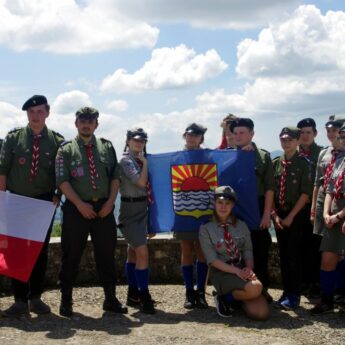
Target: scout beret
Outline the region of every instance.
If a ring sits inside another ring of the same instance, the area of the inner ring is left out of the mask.
[[[315,129],[316,129],[316,124],[314,120],[315,119],[310,118],[306,118],[301,120],[300,120],[297,125],[298,128],[311,127]]]
[[[279,137],[283,139],[288,138],[299,139],[301,131],[300,128],[294,127],[284,127],[281,131]]]
[[[192,123],[186,128],[185,133],[186,134],[203,135],[207,130],[208,129],[198,124],[194,123]]]
[[[77,118],[86,119],[96,119],[99,117],[99,113],[97,109],[90,107],[83,107],[78,110],[77,109],[76,116]]]
[[[341,128],[345,120],[341,121],[342,120],[331,120],[329,121],[325,124],[326,129],[327,128],[329,128],[333,127],[337,128]]]
[[[127,139],[143,140],[147,141],[148,137],[147,133],[141,128],[135,128],[131,130],[128,130],[127,133]]]
[[[254,122],[249,118],[236,118],[230,125],[230,129],[232,133],[236,127],[246,127],[251,130],[255,129],[254,128]]]
[[[28,110],[31,106],[32,107],[40,105],[47,105],[48,103],[47,99],[45,96],[41,95],[35,95],[30,98],[23,104],[22,109],[24,111]]]
[[[236,202],[237,198],[237,197],[236,193],[232,187],[228,186],[220,186],[215,189],[214,194],[215,199],[224,199],[231,200],[235,202]]]

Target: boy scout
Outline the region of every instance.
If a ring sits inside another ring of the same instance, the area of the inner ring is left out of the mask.
[[[250,229],[253,246],[254,262],[254,271],[265,288],[264,293],[270,303],[273,299],[268,295],[267,290],[269,282],[268,267],[269,248],[271,244],[271,237],[268,230],[271,224],[270,214],[273,203],[274,189],[273,167],[269,152],[259,148],[252,141],[254,134],[254,124],[252,120],[248,118],[240,118],[235,120],[231,123],[230,128],[234,135],[235,142],[237,149],[242,149],[245,147],[252,146],[255,152],[255,166],[258,203],[261,217],[260,229]]]
[[[319,279],[319,272],[321,260],[321,255],[319,251],[321,240],[321,236],[313,233],[313,225],[310,220],[311,216],[311,213],[315,212],[315,209],[311,209],[312,199],[312,188],[309,194],[310,198],[306,206],[304,218],[305,223],[303,235],[303,247],[305,249],[302,255],[303,278],[304,288],[308,288],[308,293],[310,297],[315,297],[320,294]],[[301,129],[300,143],[298,150],[300,156],[305,157],[308,163],[310,179],[314,182],[315,180],[317,161],[322,147],[315,143],[315,139],[317,135],[316,124],[312,118],[305,118],[298,122],[297,127]]]
[[[279,247],[281,272],[283,287],[283,293],[278,302],[280,306],[286,309],[294,309],[300,304],[301,273],[302,236],[304,229],[304,209],[309,199],[309,192],[312,186],[312,182],[308,171],[308,164],[305,158],[299,156],[297,151],[300,135],[300,129],[293,127],[286,127],[281,130],[280,137],[281,145],[284,151],[283,155],[274,159],[273,162],[276,186],[275,193],[275,202],[276,210],[272,212]]]
[[[66,201],[63,207],[63,218],[61,239],[62,249],[62,264],[60,273],[61,289],[62,294],[60,308],[60,315],[68,317],[73,315],[72,302],[72,292],[82,254],[86,245],[89,233],[94,247],[94,253],[98,274],[105,293],[105,299],[103,305],[103,310],[126,314],[127,309],[121,305],[115,295],[115,286],[116,278],[114,254],[116,243],[116,226],[113,211],[115,201],[119,187],[119,178],[116,154],[111,142],[104,139],[96,139],[94,133],[98,125],[98,112],[95,108],[85,107],[77,110],[75,124],[79,135],[73,140],[65,143],[60,147],[56,159],[56,167],[57,185],[66,197]]]
[[[46,97],[41,95],[34,95],[24,103],[22,110],[27,112],[28,120],[28,126],[21,128],[17,128],[9,132],[4,141],[0,156],[0,190],[4,191],[8,190],[13,193],[38,199],[52,201],[57,205],[59,201],[58,197],[54,194],[56,188],[54,170],[54,160],[59,146],[63,141],[63,137],[59,134],[48,129],[45,124],[50,109]],[[4,316],[16,316],[29,313],[29,311],[39,314],[50,313],[50,308],[41,299],[41,295],[43,291],[43,284],[46,268],[48,247],[50,235],[52,228],[52,223],[48,230],[44,245],[31,274],[28,283],[12,279],[12,286],[14,293],[15,303],[8,309],[4,311]]]

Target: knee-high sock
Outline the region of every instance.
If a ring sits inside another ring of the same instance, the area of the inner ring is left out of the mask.
[[[182,273],[186,289],[188,290],[192,290],[194,287],[193,270],[193,265],[189,265],[187,266],[181,266]]]
[[[320,270],[320,281],[321,285],[322,293],[324,296],[329,298],[333,296],[335,288],[337,273],[336,275],[336,270],[330,271],[328,271]]]
[[[135,271],[137,282],[139,289],[141,292],[148,291],[149,269],[136,269]]]
[[[197,261],[196,265],[197,289],[200,291],[204,291],[205,289],[205,285],[207,274],[208,269],[208,265],[204,262]]]
[[[125,273],[127,278],[128,286],[130,287],[137,288],[137,281],[135,271],[136,264],[131,262],[126,262],[125,267]]]
[[[345,293],[345,259],[342,259],[344,260],[338,262],[336,269],[337,275],[337,279],[336,286],[340,291],[344,291]]]

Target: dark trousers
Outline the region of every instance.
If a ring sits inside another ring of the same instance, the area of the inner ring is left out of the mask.
[[[43,292],[44,281],[46,270],[48,258],[48,254],[49,242],[52,229],[53,225],[54,217],[50,225],[42,248],[29,279],[27,283],[16,279],[12,279],[12,287],[14,294],[15,300],[19,299],[25,301],[36,297],[39,298]],[[35,197],[35,199],[45,200],[48,201],[52,201],[53,194],[46,194]]]
[[[253,248],[254,267],[254,271],[258,278],[262,283],[265,288],[268,288],[269,282],[268,264],[269,256],[269,251],[272,241],[271,236],[268,229],[261,229],[257,230],[251,230],[251,237]]]
[[[94,256],[97,270],[101,284],[105,288],[115,285],[116,277],[114,251],[116,246],[117,238],[115,218],[112,212],[107,216],[103,218],[87,219],[82,216],[74,205],[67,200],[63,207],[63,218],[61,239],[62,253],[62,264],[60,273],[61,291],[63,295],[71,295],[74,284],[78,273],[80,261],[87,242],[88,236],[90,233],[94,248]],[[93,204],[94,209],[98,211],[106,200],[103,200]]]
[[[276,232],[280,256],[280,260],[281,274],[284,292],[287,294],[300,294],[301,286],[302,268],[301,264],[303,231],[304,221],[304,213],[302,209],[295,217],[294,220],[289,228],[279,229],[276,228]],[[283,219],[287,216],[289,212],[277,210],[277,214]]]
[[[302,253],[302,266],[303,278],[302,282],[307,286],[312,284],[319,283],[321,260],[320,244],[321,244],[322,237],[313,233],[313,226],[310,221],[310,204],[308,208],[307,206],[304,211],[304,221],[305,223],[303,231],[302,246],[304,249]]]

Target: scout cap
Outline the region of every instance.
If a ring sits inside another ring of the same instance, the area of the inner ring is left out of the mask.
[[[253,130],[254,128],[254,122],[249,118],[236,118],[230,125],[230,129],[232,133],[236,127],[245,127],[249,129],[249,130]]]
[[[141,128],[135,128],[131,130],[128,130],[127,133],[127,139],[143,140],[147,141],[148,136],[146,132]]]
[[[24,111],[28,110],[31,106],[32,107],[40,105],[47,105],[48,103],[47,99],[45,96],[41,95],[35,95],[30,98],[23,104],[22,109]]]
[[[236,202],[237,198],[237,197],[236,193],[232,187],[228,186],[220,186],[216,188],[214,194],[215,199],[225,199],[230,200]]]
[[[326,128],[330,128],[334,127],[335,128],[339,128],[337,129],[341,128],[344,122],[344,120],[340,121],[342,120],[332,120],[328,121],[325,125]]]
[[[203,135],[207,130],[208,129],[198,124],[194,123],[192,123],[186,128],[185,133],[186,134],[199,135]]]
[[[82,119],[96,119],[99,117],[99,113],[97,109],[90,107],[83,107],[76,111],[76,117]]]
[[[306,118],[301,120],[300,120],[297,125],[298,128],[311,127],[314,129],[316,129],[316,124],[314,120],[315,119],[310,118]]]
[[[281,131],[279,136],[281,139],[290,138],[295,139],[299,139],[301,130],[299,128],[295,127],[284,127]]]

